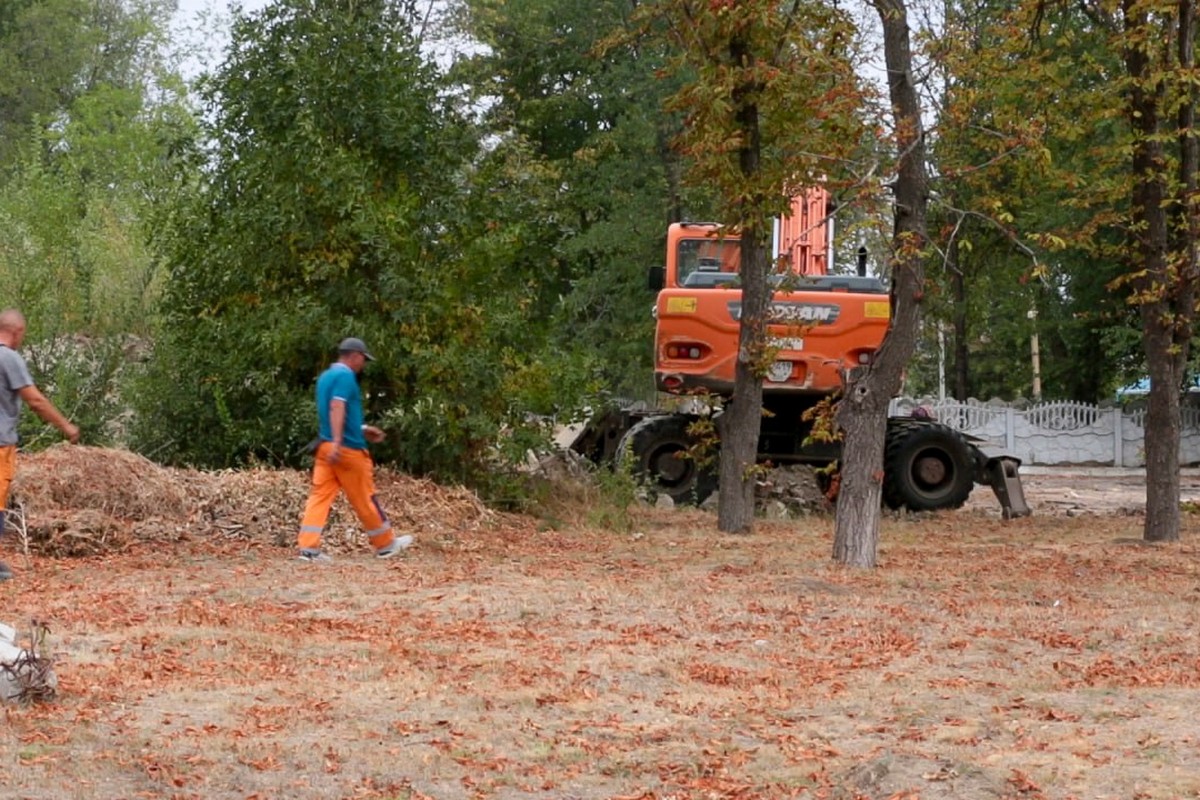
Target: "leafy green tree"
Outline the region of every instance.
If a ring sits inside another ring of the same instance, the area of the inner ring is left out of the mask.
[[[1092,401],[1111,393],[1120,370],[1121,354],[1107,350],[1108,329],[1128,325],[1122,296],[1107,287],[1120,271],[1119,263],[1073,241],[1072,232],[1087,228],[1093,215],[1078,201],[1097,177],[1097,143],[1115,141],[1111,123],[1087,129],[1077,122],[1105,102],[1107,75],[1120,67],[1084,15],[1059,21],[1038,40],[1038,49],[1055,53],[1047,64],[1024,51],[1028,38],[1008,4],[985,0],[961,0],[948,5],[944,29],[932,51],[944,85],[931,157],[937,165],[932,210],[936,240],[940,239],[945,269],[933,272],[943,291],[930,308],[953,331],[952,385],[956,397],[1031,395],[1029,341],[1036,325],[1043,349],[1041,382],[1044,396]],[[1049,133],[1051,119],[1073,120]]]
[[[8,0],[0,6],[0,166],[10,161],[33,130],[59,124],[72,113],[75,102],[99,89],[143,90],[163,68],[169,16],[174,9],[173,0]]]
[[[559,383],[548,373],[556,364],[544,356],[543,265],[525,259],[525,244],[538,236],[535,226],[510,224],[528,196],[544,197],[540,175],[524,173],[516,160],[480,156],[474,130],[453,109],[436,71],[422,56],[409,13],[393,2],[282,0],[259,13],[237,17],[224,64],[204,83],[205,133],[213,144],[202,178],[170,204],[160,240],[173,269],[164,308],[167,323],[157,345],[141,417],[139,447],[172,461],[221,466],[256,459],[294,463],[313,430],[312,385],[341,337],[352,334],[366,338],[378,360],[362,379],[369,413],[391,428],[390,447],[377,453],[417,472],[455,480],[484,481],[501,431],[512,452],[527,446],[528,413],[551,411],[556,394],[575,375],[569,362]]]
[[[171,4],[136,0],[70,3],[65,0],[22,0],[0,10],[0,130],[0,281],[5,286],[6,304],[22,307],[31,323],[26,345],[38,380],[56,389],[56,399],[81,425],[86,440],[97,444],[122,434],[112,423],[117,414],[122,365],[135,337],[147,337],[163,272],[147,243],[146,216],[170,176],[170,152],[179,140],[188,138],[193,127],[178,76],[172,73],[165,39]],[[35,420],[25,439],[36,444],[40,422]]]
[[[717,420],[721,437],[719,527],[724,532],[747,532],[753,527],[755,469],[763,405],[763,378],[769,365],[767,342],[767,312],[772,292],[767,279],[773,264],[769,251],[772,222],[805,187],[830,183],[860,139],[862,98],[852,65],[855,30],[849,18],[833,6],[817,2],[782,5],[772,2],[682,2],[647,6],[651,13],[664,20],[676,53],[675,67],[685,84],[670,102],[686,119],[675,144],[687,158],[686,183],[713,188],[719,217],[741,231],[741,318],[734,390],[727,408]]]
[[[609,389],[617,394],[643,396],[652,391],[651,348],[653,330],[645,279],[647,267],[662,263],[666,226],[688,214],[705,215],[704,193],[684,189],[679,182],[681,157],[669,146],[680,119],[663,107],[676,82],[659,74],[667,59],[661,39],[635,35],[630,5],[606,0],[595,5],[565,0],[466,0],[455,7],[458,31],[479,44],[474,53],[459,63],[451,77],[466,85],[499,154],[511,150],[513,159],[556,179],[545,182],[544,215],[527,219],[524,226],[540,235],[527,249],[528,258],[540,260],[560,298],[551,310],[556,340],[563,349],[586,354]]]
[[[1195,324],[1195,308],[1200,272],[1196,202],[1198,155],[1193,129],[1196,100],[1194,81],[1195,8],[1191,0],[1064,3],[1047,0],[1029,0],[999,16],[994,26],[997,58],[977,59],[974,68],[1004,78],[992,86],[1007,93],[993,100],[996,112],[1040,120],[1046,147],[1031,149],[1025,168],[1039,171],[1041,183],[1057,194],[1062,206],[1073,211],[1070,224],[1056,230],[1037,229],[1029,236],[1051,250],[1071,246],[1103,265],[1104,287],[1125,300],[1138,317],[1143,351],[1152,378],[1147,420],[1147,512],[1144,535],[1149,541],[1179,538],[1179,478],[1180,390],[1186,375]],[[1023,70],[1015,77],[1007,74],[1003,65],[1019,59]]]

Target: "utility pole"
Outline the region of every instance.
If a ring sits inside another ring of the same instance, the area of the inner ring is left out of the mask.
[[[1032,322],[1031,345],[1032,369],[1032,399],[1036,402],[1040,402],[1042,395],[1040,369],[1040,351],[1037,324],[1037,310],[1035,305],[1027,313],[1027,318]]]

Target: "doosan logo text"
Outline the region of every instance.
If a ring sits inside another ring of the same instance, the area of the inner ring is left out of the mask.
[[[783,324],[793,323],[832,324],[837,320],[841,308],[835,304],[824,304],[793,302],[773,302],[768,310],[768,322]],[[732,302],[728,304],[731,316],[736,321],[741,321],[741,302]]]

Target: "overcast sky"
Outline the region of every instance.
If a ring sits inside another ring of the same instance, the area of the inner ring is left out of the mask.
[[[232,7],[239,4],[245,12],[257,11],[270,4],[271,0],[177,0],[178,6],[173,25],[177,40],[200,52],[196,58],[187,59],[183,66],[184,75],[189,78],[195,77],[206,67],[215,67],[228,40],[228,25]],[[432,43],[425,51],[445,67],[453,57],[453,51],[465,49],[460,45]]]
[[[267,5],[270,0],[177,0],[178,6],[173,26],[177,36],[201,54],[195,58],[187,59],[183,66],[186,77],[194,77],[205,67],[214,67],[228,39],[228,26],[231,6],[238,4],[246,11],[256,11]]]
[[[185,19],[205,10],[215,9],[223,13],[227,13],[229,7],[233,5],[236,0],[178,0],[178,15]],[[241,0],[241,5],[248,11],[256,10],[266,5],[267,0]]]

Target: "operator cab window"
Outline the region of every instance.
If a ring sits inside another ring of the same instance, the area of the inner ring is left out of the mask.
[[[713,237],[692,239],[684,239],[679,242],[677,251],[678,285],[688,288],[715,288],[727,285],[737,280],[740,263],[740,248],[738,240],[723,240]]]

